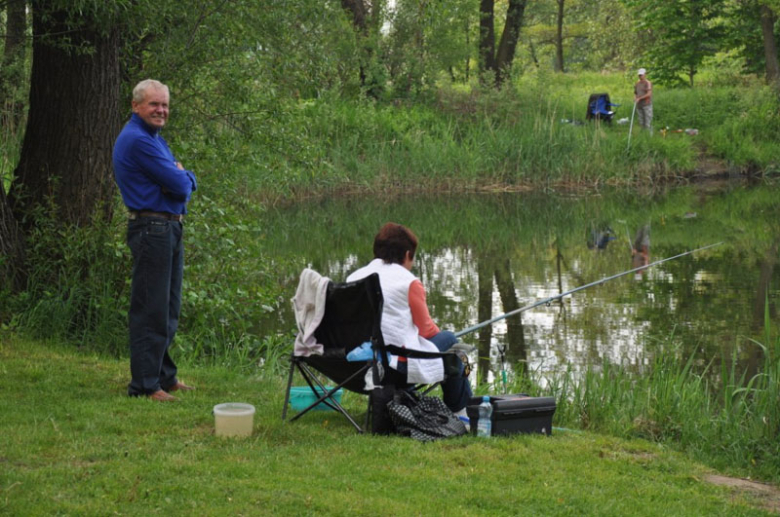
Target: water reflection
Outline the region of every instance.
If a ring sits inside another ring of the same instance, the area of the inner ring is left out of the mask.
[[[478,377],[492,382],[504,370],[512,371],[518,364],[542,374],[570,368],[575,371],[610,360],[641,372],[656,354],[673,352],[685,359],[695,352],[703,365],[733,349],[742,367],[754,372],[762,353],[748,338],[762,339],[765,301],[769,300],[768,313],[775,322],[778,281],[774,273],[780,239],[780,221],[777,196],[770,187],[748,188],[739,186],[716,190],[688,187],[648,196],[619,192],[594,196],[530,193],[327,200],[290,207],[269,215],[264,246],[272,245],[274,254],[300,267],[307,265],[338,282],[371,257],[370,245],[375,229],[390,219],[412,228],[421,240],[414,271],[426,286],[431,314],[442,329],[457,330],[608,276],[724,239],[725,245],[642,270],[636,282],[632,274],[582,291],[547,306],[537,307],[464,336],[463,340],[478,347]],[[260,322],[265,332],[286,332],[295,327],[286,301],[272,320]],[[298,279],[289,271],[289,299]]]
[[[638,230],[632,248],[632,270],[646,266],[650,263],[650,225],[646,224]],[[641,279],[647,271],[647,269],[640,269],[635,274],[635,279]]]

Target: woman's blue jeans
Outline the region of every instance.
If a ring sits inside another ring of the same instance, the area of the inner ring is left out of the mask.
[[[130,362],[132,379],[128,387],[128,395],[135,396],[151,394],[161,389],[166,390],[177,383],[176,375],[177,369],[168,351],[177,329],[180,311],[184,256],[182,223],[153,217],[144,217],[128,221],[127,242],[133,257],[132,286],[128,321],[130,340]]]
[[[473,395],[468,378],[463,377],[464,366],[460,364],[460,376],[447,378],[442,384],[443,399],[448,408],[454,412],[458,411],[464,408],[468,405],[469,400]],[[441,331],[433,337],[427,339],[433,343],[441,352],[446,352],[459,341],[451,331]]]

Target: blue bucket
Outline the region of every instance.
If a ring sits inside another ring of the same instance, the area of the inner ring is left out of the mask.
[[[316,397],[310,386],[301,386],[297,387],[291,387],[290,394],[290,404],[293,410],[299,411],[303,410],[317,400],[324,392],[318,387],[316,388],[318,394]],[[313,408],[313,410],[330,411],[334,410],[322,402]],[[340,404],[343,391],[342,389],[338,389],[332,396]],[[328,391],[333,388],[327,387]]]

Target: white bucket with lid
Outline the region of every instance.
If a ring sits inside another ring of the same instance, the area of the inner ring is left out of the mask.
[[[254,406],[244,403],[223,403],[214,406],[213,411],[215,418],[215,432],[216,436],[231,437],[244,437],[251,436],[253,427],[253,419],[255,411]]]

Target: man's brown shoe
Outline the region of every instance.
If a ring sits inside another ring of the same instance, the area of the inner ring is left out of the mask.
[[[187,385],[182,382],[178,381],[175,385],[171,386],[168,390],[170,392],[174,392],[178,390],[185,391],[191,391],[195,389],[194,387]]]
[[[147,396],[149,399],[161,402],[172,402],[177,400],[177,398],[171,395],[163,390],[159,390]]]

